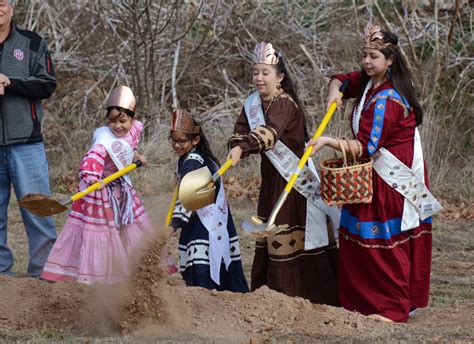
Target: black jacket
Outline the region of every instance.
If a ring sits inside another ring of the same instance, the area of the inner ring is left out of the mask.
[[[8,37],[0,46],[0,72],[8,77],[12,83],[5,90],[5,95],[0,97],[0,145],[7,145],[19,143],[32,143],[42,141],[41,124],[43,117],[43,111],[41,100],[50,97],[56,88],[56,80],[53,66],[46,42],[34,32],[19,29],[14,24]]]

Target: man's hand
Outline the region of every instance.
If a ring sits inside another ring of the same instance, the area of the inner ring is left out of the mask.
[[[11,83],[9,78],[5,75],[1,73],[0,74],[0,84],[2,84],[5,88],[9,86],[10,86]]]

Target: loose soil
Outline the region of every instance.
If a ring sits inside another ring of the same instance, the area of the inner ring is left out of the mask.
[[[287,296],[264,287],[247,294],[211,291],[206,289],[184,286],[179,274],[169,275],[162,273],[157,267],[164,241],[159,237],[151,242],[131,282],[113,286],[87,285],[68,282],[51,283],[24,277],[0,277],[0,338],[5,341],[63,341],[67,340],[135,342],[169,340],[180,342],[253,343],[271,342],[286,343],[345,342],[474,342],[472,325],[474,321],[474,295],[472,284],[474,261],[473,221],[464,219],[445,220],[441,217],[435,222],[431,298],[431,306],[420,311],[406,324],[386,324],[337,307],[311,304],[308,300]],[[17,256],[15,269],[19,272],[26,266],[26,240],[17,209],[13,206],[10,213],[9,232],[10,245]],[[235,200],[231,204],[236,222],[250,216],[253,210],[251,201]],[[253,240],[240,232],[244,270],[248,273],[253,253]],[[176,252],[176,238],[172,238],[169,251]],[[59,229],[64,219],[57,218]],[[156,201],[150,197],[148,204]]]

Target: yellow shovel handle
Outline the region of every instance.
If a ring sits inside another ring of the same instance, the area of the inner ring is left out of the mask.
[[[297,169],[291,176],[289,181],[285,188],[285,192],[289,193],[293,187],[301,171],[305,165],[309,158],[313,150],[313,146],[309,145],[306,149],[303,155],[298,164]],[[335,111],[337,106],[336,102],[333,102],[324,117],[322,121],[317,130],[311,140],[313,140],[321,136]],[[345,80],[339,89],[341,98],[342,98],[343,94],[347,88],[349,84],[349,80]]]
[[[166,219],[165,224],[167,226],[169,226],[171,223],[172,218],[175,206],[178,196],[179,187],[178,184],[175,188],[171,202],[168,210]]]
[[[125,174],[126,174],[138,167],[142,166],[142,162],[139,160],[135,161],[137,162],[131,164],[124,168],[107,177],[103,179],[102,180],[103,184],[106,184],[114,180],[119,178]],[[100,182],[96,182],[87,188],[71,196],[71,201],[75,201],[100,188],[102,184]]]
[[[232,165],[232,160],[229,158],[221,167],[216,173],[220,176],[222,176]]]
[[[212,183],[215,183],[232,165],[232,160],[229,158],[221,167],[212,177]]]

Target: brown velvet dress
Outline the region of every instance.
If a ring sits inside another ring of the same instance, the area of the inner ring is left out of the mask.
[[[290,229],[270,237],[257,239],[255,253],[251,275],[251,289],[255,290],[263,285],[291,296],[298,296],[308,299],[312,302],[333,305],[338,305],[337,280],[337,248],[334,238],[329,246],[306,251],[304,249],[306,214],[306,198],[293,189],[281,209],[276,219],[276,225],[288,224]],[[240,134],[241,141],[228,141],[231,147],[238,145],[243,149],[242,158],[251,154],[261,154],[261,185],[258,206],[258,216],[266,221],[285,187],[287,182],[279,173],[264,153],[265,148],[250,134],[250,130],[244,108],[241,113],[235,125],[234,134]],[[262,101],[263,109],[265,115],[266,127],[276,134],[274,142],[280,140],[299,157],[303,155],[305,144],[304,119],[299,112],[295,103],[287,94],[281,94],[274,102]]]

